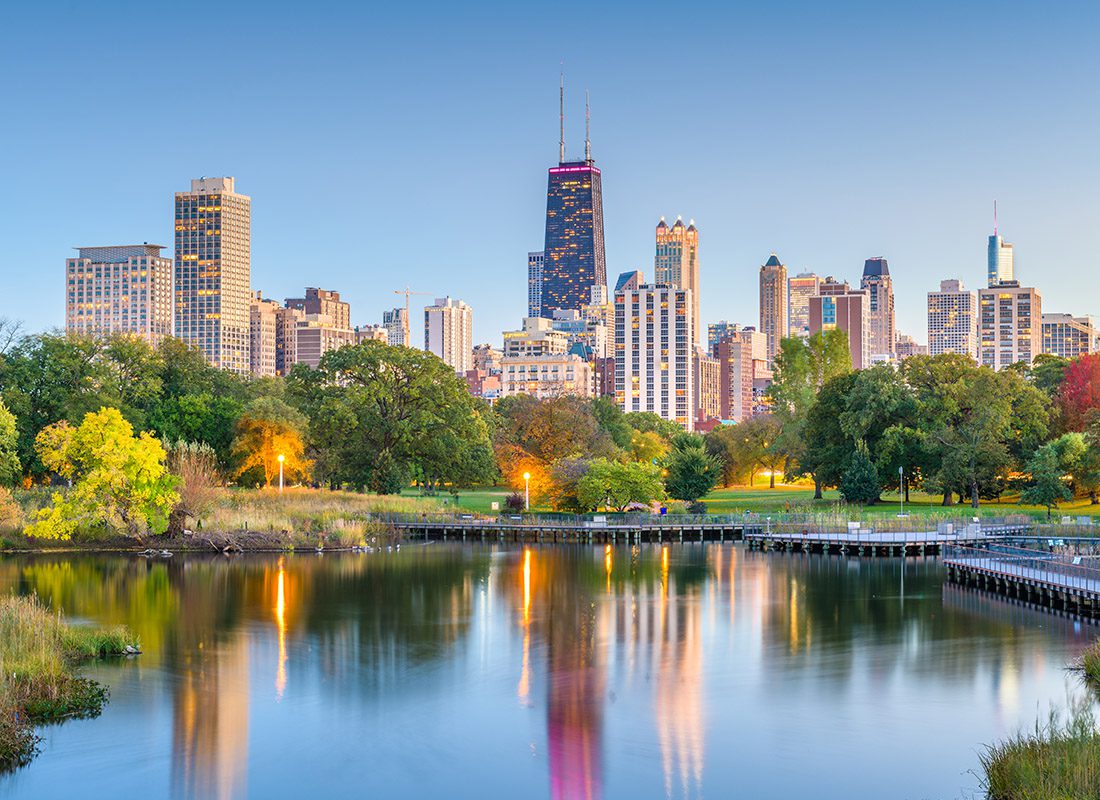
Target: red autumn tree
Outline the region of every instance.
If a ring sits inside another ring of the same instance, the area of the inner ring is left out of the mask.
[[[1080,357],[1069,364],[1065,372],[1065,377],[1060,389],[1058,398],[1066,431],[1083,431],[1090,411],[1100,408],[1100,354],[1088,354]]]

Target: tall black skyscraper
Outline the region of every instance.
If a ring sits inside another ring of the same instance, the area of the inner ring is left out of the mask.
[[[542,316],[549,317],[558,309],[578,309],[591,302],[591,286],[606,285],[606,268],[604,242],[601,175],[592,158],[588,127],[588,106],[586,98],[586,131],[584,160],[566,162],[564,138],[564,88],[562,83],[561,94],[561,133],[558,166],[549,169],[542,288]]]

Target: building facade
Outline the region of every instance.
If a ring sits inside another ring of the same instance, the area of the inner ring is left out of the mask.
[[[641,286],[635,290],[618,291],[615,295],[615,395],[624,412],[652,412],[665,419],[676,422],[687,430],[693,430],[696,405],[694,395],[693,299],[689,290],[659,284]]]
[[[240,374],[250,372],[250,198],[235,192],[234,177],[192,179],[190,191],[175,193],[175,336],[201,351],[211,365]]]
[[[382,325],[386,328],[389,344],[400,346],[413,346],[406,340],[406,331],[410,329],[406,309],[401,307],[383,311]]]
[[[388,329],[382,325],[366,325],[362,326],[358,326],[354,329],[356,345],[368,341],[377,341],[388,344]]]
[[[298,309],[309,315],[325,315],[333,327],[342,330],[350,330],[350,304],[341,300],[339,292],[307,287],[304,298],[286,298],[285,307]]]
[[[299,323],[304,317],[302,310],[280,307],[276,310],[275,325],[275,349],[276,373],[281,376],[288,375],[296,362],[297,356],[297,332]]]
[[[277,375],[276,340],[277,317],[280,306],[277,301],[263,298],[262,292],[253,292],[250,307],[250,370],[252,375],[258,377],[268,377]]]
[[[1035,356],[1042,352],[1042,298],[1035,288],[1019,286],[1016,281],[1000,284],[979,291],[979,364],[998,370],[1016,363],[1030,365]]]
[[[540,316],[550,316],[554,311],[565,309],[578,310],[589,301],[591,286],[607,284],[603,218],[601,173],[590,156],[590,147],[586,144],[586,158],[579,161],[564,161],[564,141],[559,164],[549,169],[540,310]]]
[[[757,405],[755,388],[758,382],[770,380],[771,373],[767,365],[767,337],[751,327],[728,330],[727,334],[716,343],[713,353],[719,363],[719,419],[728,422],[741,422],[755,415]]]
[[[896,357],[899,362],[915,355],[929,355],[929,347],[925,345],[920,344],[910,336],[905,334],[898,334],[896,341]]]
[[[804,272],[788,279],[787,286],[787,298],[788,316],[787,337],[809,338],[809,314],[810,298],[817,294],[821,281],[820,277],[811,272]]]
[[[699,234],[693,220],[685,227],[680,217],[670,228],[662,217],[656,228],[655,237],[654,284],[667,284],[678,288],[691,290],[693,294],[693,318],[696,322],[696,329],[693,333],[693,341],[698,346],[702,345],[702,337],[700,307]]]
[[[544,258],[544,252],[528,252],[528,317],[542,317],[542,293]]]
[[[883,361],[893,359],[895,352],[895,341],[896,335],[893,287],[887,261],[884,257],[866,259],[860,287],[867,294],[869,319],[869,353],[872,360]]]
[[[66,330],[73,333],[96,336],[120,333],[138,336],[155,346],[163,339],[173,334],[172,261],[162,255],[163,245],[139,245],[78,248],[78,257],[66,259]]]
[[[356,333],[348,328],[338,327],[327,314],[306,313],[299,309],[293,309],[302,315],[297,319],[296,332],[295,362],[317,368],[324,353],[347,346],[356,344]]]
[[[573,354],[562,353],[541,355],[520,355],[504,358],[501,363],[501,379],[500,396],[505,397],[524,394],[542,399],[568,395],[590,397],[594,396],[594,383],[592,367],[589,362]]]
[[[425,308],[424,323],[424,334],[425,350],[436,355],[455,370],[461,376],[472,368],[473,350],[472,309],[464,302],[446,297],[436,299],[435,304]]]
[[[523,318],[521,329],[503,332],[503,357],[530,356],[567,353],[569,347],[569,334],[556,329],[552,320],[540,317]]]
[[[694,381],[696,403],[695,418],[695,426],[697,430],[707,428],[709,422],[720,420],[722,408],[721,401],[721,380],[719,359],[706,349],[698,347],[695,354]]]
[[[779,348],[781,339],[787,335],[788,327],[787,294],[787,271],[774,252],[759,270],[760,332],[765,335],[767,343],[767,360],[770,369]]]
[[[869,304],[867,293],[861,290],[852,290],[848,284],[828,277],[821,284],[818,295],[811,298],[810,313],[810,335],[834,329],[844,330],[848,337],[853,369],[863,369],[871,365]]]
[[[1014,249],[1012,244],[1006,242],[1000,237],[995,229],[993,234],[988,238],[987,261],[987,287],[992,287],[1015,281],[1014,266]]]
[[[1080,356],[1098,352],[1098,338],[1100,334],[1097,329],[1093,317],[1054,313],[1042,313],[1042,352],[1068,359],[1074,359]]]
[[[977,293],[966,289],[961,280],[941,280],[939,292],[929,292],[927,309],[928,347],[929,354],[934,356],[944,353],[960,353],[978,360],[978,327],[979,314]]]

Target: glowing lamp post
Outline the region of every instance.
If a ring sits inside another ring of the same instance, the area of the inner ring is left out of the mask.
[[[282,494],[284,485],[284,467],[285,455],[281,453],[277,457],[279,464],[279,490]]]
[[[531,476],[529,472],[525,472],[523,475],[525,482],[525,511],[529,511],[529,501],[530,497],[529,490],[529,484]]]

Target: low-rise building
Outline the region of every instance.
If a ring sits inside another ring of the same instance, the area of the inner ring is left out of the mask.
[[[503,332],[503,356],[507,358],[521,356],[529,356],[563,354],[569,350],[569,334],[555,329],[552,320],[539,317],[529,317],[522,320],[522,329]]]
[[[1059,356],[1068,359],[1073,359],[1080,356],[1097,352],[1099,335],[1094,320],[1091,316],[1075,316],[1068,314],[1042,313],[1042,325],[1043,353]]]
[[[506,356],[502,361],[500,396],[505,397],[522,394],[533,396],[541,399],[569,395],[592,397],[594,393],[593,371],[589,362],[573,354],[558,353],[558,354]]]

